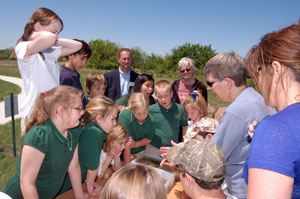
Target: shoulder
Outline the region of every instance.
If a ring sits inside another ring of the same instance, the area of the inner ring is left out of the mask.
[[[180,78],[179,80],[175,80],[172,84],[172,87],[178,86],[180,81]]]
[[[196,78],[195,79],[194,87],[201,90],[206,90],[206,86],[199,80]]]
[[[102,129],[96,124],[92,123],[88,123],[84,129],[83,128],[83,132],[81,138],[84,139],[89,139],[89,138],[91,139],[99,137],[106,137],[106,135]]]
[[[130,70],[130,75],[132,75],[137,77],[139,74],[132,70]]]
[[[115,69],[111,71],[104,73],[104,77],[107,78],[108,78],[114,75],[119,74],[119,68]]]
[[[149,112],[150,112],[154,111],[159,110],[159,104],[157,103],[154,104],[149,107]]]
[[[131,110],[130,109],[126,109],[122,111],[120,115],[120,118],[128,118],[131,114]]]

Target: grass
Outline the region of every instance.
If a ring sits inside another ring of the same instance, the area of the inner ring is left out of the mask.
[[[2,190],[9,179],[15,172],[17,159],[19,154],[21,144],[20,133],[20,119],[16,119],[15,122],[16,141],[16,145],[17,157],[14,157],[13,153],[12,134],[12,123],[10,122],[3,125],[0,125],[0,190]]]
[[[14,95],[18,95],[21,91],[21,88],[15,84],[10,83],[2,80],[0,80],[0,101],[1,103],[4,99],[6,97],[10,96],[10,93],[14,93]]]

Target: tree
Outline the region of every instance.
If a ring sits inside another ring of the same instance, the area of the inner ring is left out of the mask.
[[[98,39],[96,40],[92,40],[89,42],[89,46],[90,44],[92,50],[92,54],[90,58],[88,60],[86,65],[89,67],[100,69],[113,69],[118,67],[119,66],[118,59],[118,50],[119,50],[118,46],[114,43],[107,40],[104,40]]]
[[[156,55],[152,53],[151,55],[146,57],[144,68],[146,70],[152,70],[159,73],[163,73],[167,71],[167,67],[166,60],[161,56]]]
[[[184,57],[188,57],[192,59],[195,63],[197,69],[202,69],[206,66],[205,65],[209,59],[216,55],[216,54],[215,50],[212,50],[211,45],[205,46],[203,46],[199,44],[194,44],[186,43],[183,45],[172,49],[172,54],[166,56],[167,64],[167,68],[170,70],[177,70],[177,66],[180,59]]]
[[[145,71],[144,67],[145,63],[146,56],[147,56],[146,52],[142,51],[141,48],[137,47],[133,47],[135,48],[131,48],[132,62],[132,68],[137,68],[141,70],[141,71]]]

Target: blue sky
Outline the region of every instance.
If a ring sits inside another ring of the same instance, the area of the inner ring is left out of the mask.
[[[231,51],[235,51],[244,57],[249,49],[258,42],[263,35],[267,33],[284,27],[296,22],[300,16],[300,0],[186,0],[86,0],[82,1],[72,0],[1,0],[0,9],[0,23],[1,27],[0,36],[0,50],[14,46],[18,38],[22,35],[24,27],[34,10],[40,7],[46,7],[51,9],[61,17],[64,23],[64,29],[59,36],[66,38],[76,38],[88,41],[98,39],[107,39],[116,43],[123,47],[139,47],[148,54],[152,53],[164,56],[174,48],[188,42],[193,44],[210,45],[216,52]]]

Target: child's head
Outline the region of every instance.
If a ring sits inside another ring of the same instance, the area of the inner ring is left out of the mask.
[[[67,61],[66,65],[72,69],[74,70],[78,70],[82,68],[86,65],[86,61],[90,58],[92,52],[91,48],[86,42],[82,40],[74,39],[74,40],[79,42],[82,43],[82,48],[76,52],[72,54],[66,56]]]
[[[228,107],[226,106],[223,106],[216,108],[214,112],[212,117],[218,121],[220,121],[223,115],[224,110]]]
[[[51,10],[47,8],[37,8],[39,9],[35,10],[30,19],[25,26],[23,35],[22,36],[18,41],[28,41],[30,36],[32,32],[37,31],[43,31],[43,30],[51,32],[58,34],[62,31],[63,27],[63,23],[60,17],[55,13]]]
[[[138,92],[140,93],[132,93],[128,102],[128,106],[131,110],[134,116],[139,123],[143,123],[146,119],[148,115],[149,109],[149,98],[145,94]]]
[[[168,109],[172,106],[172,100],[173,94],[172,90],[171,85],[168,80],[160,80],[160,81],[156,83],[155,88],[155,96],[159,104],[165,108]]]
[[[104,152],[109,153],[113,150],[115,151],[122,152],[124,148],[124,146],[127,140],[128,136],[128,134],[125,127],[122,124],[118,123],[117,125],[113,127],[109,133],[108,132],[107,138],[104,144],[103,148]]]
[[[133,88],[133,92],[141,92],[147,95],[148,95],[148,97],[152,95],[153,91],[154,84],[154,80],[152,76],[148,74],[140,74],[135,81],[134,87]]]
[[[82,116],[81,122],[82,126],[86,126],[87,123],[97,123],[105,133],[108,133],[117,123],[118,110],[118,105],[116,105],[114,101],[104,96],[100,96],[93,98],[87,105],[83,115]]]
[[[89,74],[87,78],[86,79],[86,90],[89,95],[90,99],[91,98],[98,96],[103,96],[105,92],[106,88],[108,84],[103,75],[98,74],[100,73],[94,72],[90,74]]]
[[[203,96],[202,96],[201,92],[197,91],[193,91],[185,100],[183,105],[185,110],[188,115],[189,120],[195,121],[195,122],[208,115],[207,107],[207,103]]]
[[[101,199],[129,199],[133,198],[154,199],[166,199],[167,195],[162,179],[159,175],[154,169],[149,166],[140,164],[128,164],[123,167],[114,173],[110,179],[109,179],[104,188],[101,195]]]
[[[198,134],[194,137],[196,138],[210,140],[216,132],[219,123],[218,122],[218,121],[212,118],[206,117],[202,118],[201,119],[197,124],[195,128],[196,131],[197,129]]]
[[[38,95],[28,121],[26,124],[26,132],[32,127],[40,124],[45,122],[49,119],[53,120],[54,118],[58,116],[62,118],[66,118],[65,124],[69,128],[73,128],[79,125],[79,120],[81,116],[82,110],[82,99],[81,101],[82,92],[74,87],[66,86],[59,86],[47,91],[43,92]]]

